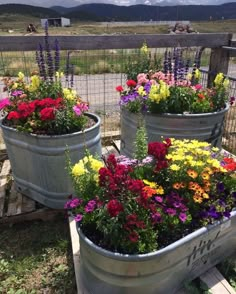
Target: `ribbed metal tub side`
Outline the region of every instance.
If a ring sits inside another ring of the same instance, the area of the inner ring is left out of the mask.
[[[141,115],[145,123],[148,137],[148,142],[160,141],[166,138],[187,139],[196,139],[202,141],[206,141],[217,147],[221,148],[222,135],[223,133],[225,116],[229,108],[229,104],[225,109],[221,111],[212,113],[194,114],[157,114],[145,113]],[[131,113],[122,107],[121,112],[121,154],[131,157],[133,156],[134,144],[136,133],[140,118],[140,114]]]
[[[167,294],[175,293],[178,289],[182,287],[183,282],[192,280],[232,254],[234,253],[236,244],[236,211],[232,212],[231,218],[200,229],[175,242],[168,246],[155,252],[139,255],[128,255],[111,252],[98,247],[87,238],[77,226],[80,239],[80,275],[83,286],[90,294],[129,294],[133,293],[138,294]]]
[[[17,190],[29,197],[51,208],[63,208],[65,203],[68,199],[68,196],[73,193],[72,183],[66,168],[66,156],[65,151],[68,150],[70,159],[73,164],[83,157],[86,148],[93,154],[101,155],[101,145],[100,122],[100,118],[93,114],[86,114],[96,122],[96,124],[82,132],[78,132],[71,134],[51,136],[47,136],[22,133],[1,124],[3,135],[11,165],[13,176]]]

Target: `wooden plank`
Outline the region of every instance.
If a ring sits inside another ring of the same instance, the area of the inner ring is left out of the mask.
[[[3,163],[2,169],[0,174],[0,178],[2,179],[7,177],[9,175],[11,167],[10,165],[10,161],[9,160],[5,160]]]
[[[6,215],[8,216],[17,215],[21,213],[22,201],[22,194],[16,191],[14,184],[13,184],[11,188],[9,197],[7,213]]]
[[[149,48],[177,47],[175,46],[184,47],[192,47],[196,46],[200,47],[213,48],[223,46],[228,46],[229,42],[232,38],[232,34],[226,33],[202,33],[200,34],[179,34],[174,35],[166,34],[160,34],[116,35],[89,35],[73,36],[63,35],[57,36],[50,36],[50,43],[53,44],[56,38],[59,42],[61,50],[84,50],[107,49],[117,49],[136,48],[140,48],[144,41],[146,42]],[[37,48],[39,43],[44,43],[44,36],[37,36],[33,35],[31,36],[0,36],[0,51],[19,51],[19,47],[21,51],[33,51]]]
[[[10,162],[9,160],[5,160],[3,163],[0,175],[0,217],[3,217],[4,211],[4,207],[6,195],[6,186],[8,181],[7,176],[9,175],[10,171]]]
[[[29,212],[31,212],[35,210],[36,208],[36,202],[33,200],[24,195],[22,195],[22,213]]]
[[[211,51],[209,67],[208,82],[208,87],[211,87],[217,73],[221,72],[227,75],[228,71],[230,56],[229,51],[225,50],[222,48],[213,48]]]
[[[21,214],[8,217],[7,216],[0,219],[0,224],[12,224],[27,221],[38,220],[47,221],[52,220],[57,216],[60,214],[64,214],[64,210],[54,210],[46,208],[42,208],[32,212],[27,213],[23,213]]]
[[[200,279],[207,285],[209,289],[212,294],[234,294],[236,293],[229,283],[228,283],[222,275],[216,268],[217,267],[214,267],[212,268],[200,276]]]
[[[4,209],[5,197],[5,193],[6,195],[5,190],[2,191],[0,191],[0,219],[3,215],[4,213]]]

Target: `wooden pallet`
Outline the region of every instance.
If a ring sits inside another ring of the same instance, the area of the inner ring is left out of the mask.
[[[3,162],[0,174],[0,224],[13,223],[34,220],[38,219],[43,220],[48,220],[52,219],[57,215],[63,211],[61,210],[55,210],[45,207],[42,205],[22,194],[16,191],[13,180],[10,173],[11,170],[10,161],[7,159],[3,161]]]

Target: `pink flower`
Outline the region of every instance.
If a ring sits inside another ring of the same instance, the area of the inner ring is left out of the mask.
[[[149,80],[147,77],[147,74],[143,73],[140,74],[138,74],[137,79],[138,82],[136,83],[140,85],[143,84],[144,84],[150,81]]]
[[[4,98],[0,100],[0,110],[6,107],[7,105],[8,107],[11,103],[9,99],[10,98]]]
[[[202,89],[202,85],[200,84],[196,84],[195,86],[194,84],[194,88],[197,90],[198,90]]]
[[[76,105],[73,107],[73,109],[74,111],[77,116],[80,116],[84,112],[88,110],[88,104],[86,103],[80,103]]]

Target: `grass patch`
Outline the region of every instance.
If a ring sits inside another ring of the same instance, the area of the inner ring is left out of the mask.
[[[37,221],[18,224],[11,226],[2,226],[0,236],[0,293],[5,294],[22,294],[45,293],[72,294],[76,293],[76,289],[70,239],[68,222],[63,218],[58,218],[52,222],[45,222]]]

